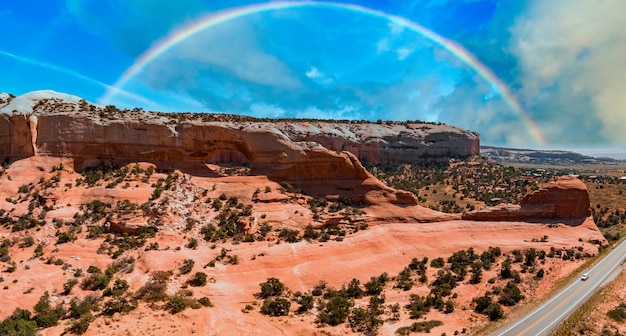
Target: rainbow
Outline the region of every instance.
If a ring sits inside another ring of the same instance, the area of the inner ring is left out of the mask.
[[[545,140],[539,128],[523,109],[507,85],[494,74],[492,70],[479,61],[475,56],[459,44],[443,37],[427,28],[405,18],[389,14],[376,10],[356,5],[330,2],[306,1],[278,1],[233,8],[213,13],[200,19],[196,22],[174,32],[158,41],[136,59],[135,61],[100,99],[100,104],[108,104],[124,85],[146,66],[166,51],[204,30],[235,19],[258,13],[287,9],[300,8],[316,8],[342,10],[385,19],[398,25],[416,32],[447,50],[475,71],[481,77],[497,89],[505,102],[521,119],[527,128],[530,135],[537,144],[543,145]]]

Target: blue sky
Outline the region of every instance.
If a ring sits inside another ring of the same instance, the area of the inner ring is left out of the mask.
[[[0,90],[18,95],[34,90],[49,89],[76,95],[93,102],[163,111],[206,111],[254,115],[260,117],[293,117],[438,121],[480,132],[482,144],[534,148],[626,147],[626,99],[626,34],[623,28],[626,0],[585,1],[503,0],[355,0],[347,2],[411,20],[462,46],[493,72],[511,91],[527,116],[546,140],[542,144],[529,130],[529,124],[507,103],[498,89],[452,53],[413,30],[398,26],[388,19],[356,12],[324,8],[292,8],[253,14],[234,19],[202,31],[156,58],[129,80],[109,102],[102,99],[106,91],[145,52],[158,41],[208,15],[216,15],[227,9],[261,3],[241,0],[181,0],[174,2],[151,0],[36,0],[0,2],[0,27],[3,37],[0,47]]]

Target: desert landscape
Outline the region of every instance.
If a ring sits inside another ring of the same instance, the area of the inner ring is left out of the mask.
[[[218,335],[335,335],[346,334],[387,335],[429,332],[436,335],[479,334],[534,305],[618,238],[624,220],[623,203],[610,203],[611,209],[593,201],[600,185],[620,195],[625,186],[614,177],[579,178],[563,173],[499,166],[480,157],[478,135],[443,124],[301,120],[272,121],[225,115],[162,114],[94,105],[76,97],[41,91],[13,98],[8,96],[0,114],[0,157],[5,159],[0,172],[1,301],[2,332],[23,334],[148,335],[185,334]],[[595,318],[595,326],[606,329],[611,320]],[[623,285],[612,302],[621,301]]]

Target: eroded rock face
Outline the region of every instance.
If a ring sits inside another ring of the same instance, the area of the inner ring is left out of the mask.
[[[286,181],[298,186],[314,188],[318,181],[333,185],[349,194],[362,194],[369,190],[385,190],[395,193],[368,173],[359,160],[372,164],[392,164],[416,162],[425,158],[465,157],[479,152],[478,135],[446,125],[422,124],[387,124],[310,121],[282,121],[270,122],[247,118],[234,122],[225,117],[219,119],[202,120],[202,116],[192,115],[182,118],[171,115],[131,111],[121,112],[97,107],[76,98],[42,98],[42,93],[19,97],[0,111],[0,157],[19,158],[34,156],[72,157],[77,171],[105,160],[120,164],[131,162],[151,162],[161,169],[173,169],[185,166],[185,171],[202,173],[208,163],[216,162],[249,165],[253,174],[264,175],[275,181]],[[414,196],[403,193],[394,198],[397,203],[415,205]]]
[[[463,214],[463,219],[471,220],[490,221],[507,221],[541,219],[575,219],[587,217],[591,215],[589,193],[584,183],[574,176],[567,175],[559,177],[542,189],[535,191],[524,196],[518,205],[503,204],[485,209],[469,212]]]

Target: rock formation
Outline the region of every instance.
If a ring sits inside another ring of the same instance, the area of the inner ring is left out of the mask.
[[[206,163],[217,162],[233,164],[249,164],[253,174],[267,176],[274,181],[286,181],[303,188],[312,187],[321,180],[334,184],[348,194],[362,194],[370,190],[385,190],[393,192],[368,173],[359,160],[372,164],[392,164],[416,162],[428,158],[466,157],[478,153],[479,143],[477,134],[446,125],[407,123],[364,123],[309,121],[263,121],[246,117],[180,114],[162,114],[133,111],[120,111],[111,107],[98,107],[78,98],[49,92],[37,92],[15,98],[0,110],[0,157],[19,158],[34,156],[73,157],[76,171],[106,160],[119,164],[141,161],[155,163],[159,169],[179,168],[186,165],[188,170],[197,173],[207,173]],[[394,199],[399,204],[417,204],[412,196],[403,193]],[[240,119],[233,123],[230,119]]]
[[[588,191],[584,183],[574,176],[567,175],[559,177],[545,187],[541,189],[528,194],[523,197],[519,205],[504,204],[463,214],[463,219],[469,220],[488,221],[516,221],[538,219],[576,219],[590,217],[590,203]]]

